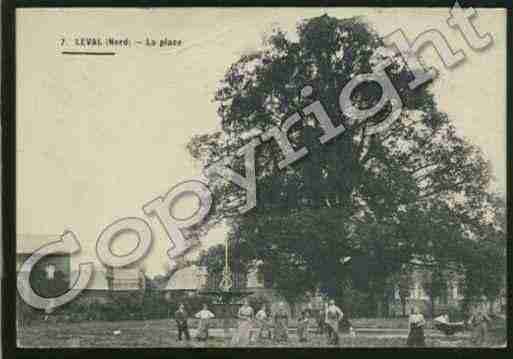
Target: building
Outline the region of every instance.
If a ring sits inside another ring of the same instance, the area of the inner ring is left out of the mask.
[[[446,278],[445,286],[440,295],[434,298],[432,303],[427,291],[428,284],[426,282],[430,276],[430,271],[420,266],[416,266],[411,270],[408,293],[403,307],[400,295],[399,285],[393,282],[390,290],[391,294],[388,300],[388,310],[382,314],[386,316],[398,317],[403,315],[403,310],[406,315],[410,314],[413,308],[418,307],[428,318],[434,308],[434,315],[438,315],[444,311],[452,309],[461,309],[464,298],[463,294],[464,276],[448,273],[443,277]],[[248,298],[256,302],[267,302],[273,311],[279,302],[284,302],[290,313],[298,313],[304,308],[316,306],[316,300],[320,298],[320,293],[310,295],[306,294],[304,300],[294,304],[293,309],[272,285],[270,278],[264,278],[256,268],[259,263],[255,263],[255,267],[246,274],[240,273],[231,274],[235,288],[245,290],[252,293]],[[192,265],[173,273],[164,289],[168,291],[183,291],[214,290],[219,289],[219,283],[222,277],[221,272],[210,276],[206,268]],[[505,295],[498,302],[489,304],[498,311],[505,307]],[[359,314],[355,312],[348,315],[375,315],[375,313]]]
[[[41,258],[32,268],[29,275],[29,284],[33,291],[38,295],[44,297],[53,297],[61,295],[67,291],[70,285],[70,253],[56,253]],[[19,234],[16,238],[16,270],[18,274],[26,260],[41,248],[53,242],[60,241],[61,239],[60,235],[24,234]],[[17,290],[16,295],[16,310],[17,324],[18,328],[22,328],[33,320],[41,311],[33,308],[23,301]]]
[[[171,291],[194,291],[205,288],[206,286],[208,275],[205,268],[193,264],[177,271],[172,275],[166,285],[163,289]]]
[[[102,268],[96,268],[96,265],[87,288],[83,289],[80,293],[74,300],[73,298],[73,303],[86,308],[91,308],[98,304],[106,304],[110,302],[112,298],[108,283],[106,270]],[[75,272],[72,272],[72,277],[79,274]]]
[[[105,316],[105,306],[110,307],[120,305],[115,303],[123,303],[137,309],[143,303],[145,290],[145,282],[143,273],[138,267],[117,269],[109,268],[97,267],[87,288],[81,291],[81,293],[73,300],[73,304],[81,308],[90,315],[90,319],[96,319],[100,310]],[[123,314],[123,319],[128,319],[137,315],[136,311],[131,311]],[[109,320],[114,320],[114,318],[109,317]]]
[[[190,264],[185,267],[178,270],[172,275],[163,289],[166,290],[186,290],[190,291],[205,290],[213,290],[218,289],[223,276],[222,273],[209,274],[207,268],[194,264]],[[233,288],[240,289],[249,289],[248,282],[248,275],[240,272],[233,272],[232,275]]]
[[[112,291],[144,291],[145,287],[145,277],[143,271],[139,267],[135,266],[136,267],[132,267],[114,268],[108,267],[105,273],[105,277],[107,281],[108,289]]]
[[[465,298],[463,290],[464,280],[464,275],[456,275],[452,273],[447,273],[445,284],[445,288],[442,288],[440,295],[434,298],[430,298],[426,289],[430,284],[425,282],[429,275],[429,270],[419,268],[412,271],[409,292],[405,302],[405,314],[408,315],[414,307],[419,307],[423,313],[429,316],[433,310],[433,316],[439,315],[443,312],[453,309],[461,309]],[[392,316],[403,316],[403,304],[401,301],[399,288],[396,284],[393,289],[393,296],[390,300],[389,305],[389,314]],[[482,298],[482,303],[485,303],[489,311],[500,312],[505,311],[506,299],[505,286],[504,289],[499,297],[496,301],[490,302],[486,298]]]
[[[462,289],[464,277],[449,274],[446,276],[447,280],[445,284],[445,289],[442,287],[441,295],[433,298],[434,302],[432,304],[426,288],[429,284],[425,282],[429,277],[430,271],[420,268],[412,270],[408,293],[404,305],[404,309],[401,299],[399,285],[394,285],[393,292],[393,296],[390,300],[389,305],[389,314],[392,316],[402,316],[404,311],[406,315],[410,314],[413,309],[417,306],[426,315],[430,314],[434,303],[434,316],[451,308],[455,308],[460,307],[464,298]]]
[[[70,283],[71,253],[56,253],[41,258],[33,267],[30,274],[30,284],[33,290],[38,294],[44,297],[52,297],[60,295],[69,289]],[[60,235],[21,234],[17,236],[16,247],[16,268],[17,272],[21,270],[23,263],[34,253],[41,248],[53,242],[60,241],[61,239]]]
[[[172,291],[189,291],[190,293],[203,290],[208,291],[219,290],[219,285],[222,278],[222,273],[208,274],[207,268],[198,266],[193,264],[177,271],[172,275],[167,283],[162,289],[171,297]],[[275,289],[266,287],[263,276],[259,274],[257,269],[253,268],[247,273],[242,273],[236,272],[232,273],[233,289],[244,290],[253,293],[247,297],[250,301],[265,302],[271,306],[271,311],[273,311],[279,302],[283,301],[290,313],[288,304],[278,293]],[[301,302],[298,306],[302,306]]]

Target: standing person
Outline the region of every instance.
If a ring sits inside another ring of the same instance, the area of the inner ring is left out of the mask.
[[[416,306],[409,318],[409,333],[407,341],[407,345],[411,347],[425,347],[425,341],[424,330],[425,320],[423,315],[422,315],[418,306]]]
[[[472,343],[478,346],[482,346],[486,342],[488,334],[488,327],[490,320],[489,316],[488,316],[483,308],[478,308],[474,313],[469,320],[469,322],[472,326]]]
[[[240,308],[237,316],[240,322],[239,323],[238,330],[232,338],[232,343],[230,344],[237,346],[237,345],[241,346],[248,345],[250,341],[254,311],[250,305],[248,300],[244,300],[243,304]]]
[[[178,331],[178,341],[182,341],[182,334],[186,335],[185,336],[186,341],[190,341],[190,335],[188,327],[187,318],[188,320],[188,314],[185,310],[184,304],[180,304],[178,309],[175,313],[175,320],[177,325]]]
[[[263,340],[266,335],[268,339],[271,339],[271,335],[270,326],[268,322],[269,319],[267,313],[265,304],[263,304],[261,308],[256,314],[256,319],[259,327],[259,331],[258,338]]]
[[[280,302],[278,307],[274,315],[274,340],[277,342],[288,342],[288,313],[285,306],[284,302]]]
[[[318,332],[321,336],[325,333],[326,329],[325,318],[325,314],[327,307],[325,301],[321,299],[320,307],[318,311],[318,316],[317,320],[318,328]]]
[[[196,313],[195,317],[199,319],[200,319],[198,327],[197,340],[200,340],[205,341],[208,339],[209,335],[208,331],[209,329],[210,319],[214,318],[216,316],[211,312],[209,311],[206,304],[203,304],[203,306],[202,310],[197,313]]]
[[[339,322],[343,317],[343,313],[339,307],[335,305],[335,300],[330,300],[327,308],[325,314],[325,318],[326,326],[328,333],[328,343],[334,345],[339,345],[339,332],[338,334],[339,326]]]
[[[303,310],[299,318],[298,317],[298,322],[297,326],[299,341],[302,342],[307,342],[308,338],[308,327],[309,317],[307,309]]]

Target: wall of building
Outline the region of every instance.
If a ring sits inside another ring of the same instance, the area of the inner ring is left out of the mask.
[[[127,268],[107,268],[106,273],[106,277],[109,289],[113,291],[131,291],[143,289],[145,288],[145,280],[144,275],[138,267],[132,268]]]
[[[406,299],[405,308],[405,314],[408,315],[417,307],[427,316],[431,315],[431,308],[432,304],[429,296],[425,289],[424,281],[429,274],[428,270],[417,269],[411,272],[411,283],[409,295]],[[439,315],[444,312],[452,308],[459,308],[464,298],[461,286],[463,277],[448,273],[446,273],[447,280],[446,283],[446,290],[442,292],[441,296],[434,298],[435,316]],[[403,308],[400,297],[398,286],[395,286],[393,298],[390,299],[389,306],[389,314],[392,316],[403,316]]]

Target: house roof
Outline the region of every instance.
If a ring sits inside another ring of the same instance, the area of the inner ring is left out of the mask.
[[[56,234],[18,234],[16,238],[16,254],[31,254],[33,253],[45,245],[49,244],[49,243],[61,240],[60,235]]]
[[[139,268],[113,268],[108,272],[107,273],[107,277],[108,277],[119,280],[137,280],[142,276],[141,272]]]
[[[110,271],[101,267],[95,267],[92,276],[88,285],[86,289],[91,290],[110,290],[108,281],[111,277],[114,281],[130,283],[137,282],[141,279],[142,273],[138,268],[119,268],[111,269]],[[73,286],[79,272],[75,270],[70,272],[70,287]]]

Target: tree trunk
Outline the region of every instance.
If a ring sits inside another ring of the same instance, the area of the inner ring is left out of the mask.
[[[373,301],[376,307],[376,314],[378,318],[383,318],[388,316],[388,302],[387,297],[386,286],[384,283],[380,283],[371,288]]]
[[[371,305],[374,309],[374,311],[373,315],[378,318],[382,316],[382,301],[379,295],[376,294],[380,292],[376,289],[376,286],[372,286],[368,289],[370,289],[370,295]]]
[[[390,309],[389,300],[388,296],[384,295],[382,298],[383,306],[383,317],[388,318],[390,315]]]
[[[376,315],[378,318],[382,318],[383,316],[383,302],[381,300],[377,300],[376,303]]]
[[[430,314],[432,319],[435,315],[435,300],[436,298],[432,296],[430,297],[431,307],[431,312]]]

